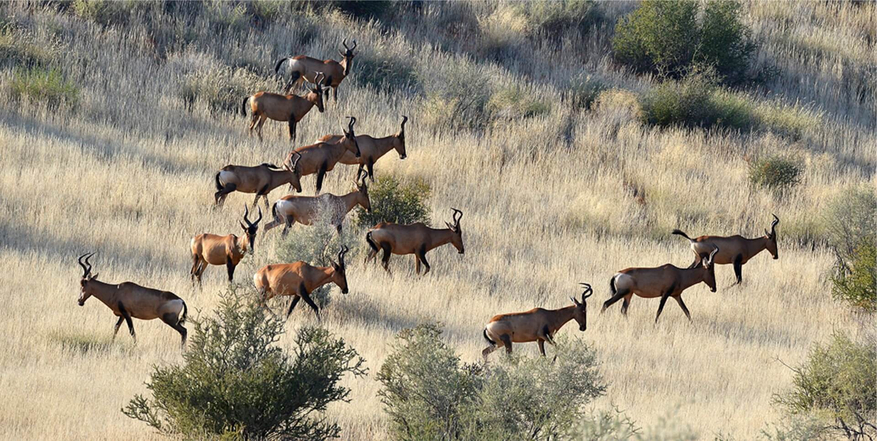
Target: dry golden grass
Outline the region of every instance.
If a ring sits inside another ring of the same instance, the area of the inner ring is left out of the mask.
[[[408,115],[408,159],[401,161],[392,152],[377,165],[376,172],[420,177],[432,186],[431,215],[437,225],[450,215],[450,206],[463,210],[464,257],[447,248],[431,252],[432,273],[416,278],[411,258],[392,258],[392,276],[356,258],[348,267],[349,295],[334,290],[322,324],[360,351],[373,374],[380,367],[395,333],[428,319],[443,322],[447,337],[467,362],[477,360],[484,345],[480,330],[494,313],[565,306],[581,280],[595,285],[584,339],[598,348],[609,389],[594,406],[617,405],[644,427],[668,417],[678,427],[690,426],[704,439],[721,433],[749,440],[777,416],[770,395],[789,386],[791,371],[783,365],[802,362],[810,345],[838,329],[856,333],[869,324],[832,300],[824,278],[833,258],[821,244],[819,211],[828,199],[852,186],[875,185],[874,76],[860,80],[869,87],[863,101],[845,89],[848,75],[830,68],[838,59],[863,72],[875,49],[860,36],[874,23],[874,5],[827,8],[803,2],[790,12],[769,1],[748,5],[747,18],[763,42],[758,59],[774,61],[784,73],[762,87],[769,93],[756,105],[788,106],[787,125],[806,107],[806,126],[798,140],[769,133],[729,133],[647,128],[632,119],[621,98],[592,112],[571,110],[559,100],[564,84],[585,69],[611,86],[638,92],[651,87],[650,81],[615,71],[605,58],[606,26],[594,28],[582,40],[553,51],[524,50],[540,43],[513,36],[505,3],[477,4],[478,17],[459,26],[488,26],[493,44],[519,44],[517,61],[480,63],[471,42],[450,39],[437,24],[465,11],[469,4],[430,5],[425,13],[431,24],[419,29],[406,22],[386,35],[374,24],[355,23],[339,15],[286,17],[276,24],[213,36],[205,26],[181,28],[135,20],[125,26],[106,27],[50,10],[25,11],[15,4],[0,7],[3,21],[43,42],[63,44],[61,68],[81,89],[77,108],[56,108],[0,97],[0,270],[5,308],[0,315],[0,439],[146,439],[155,436],[146,426],[123,416],[119,409],[136,393],[142,393],[153,364],[180,362],[176,332],[158,321],[134,323],[140,338],[135,346],[124,332],[110,342],[115,317],[95,299],[78,308],[78,254],[96,250],[95,270],[105,282],[131,281],[175,292],[185,299],[193,315],[211,310],[226,285],[224,268],[211,266],[205,274],[203,293],[192,289],[188,279],[190,238],[200,232],[237,233],[242,207],[252,196],[232,194],[223,210],[212,210],[212,174],[224,165],[279,162],[291,147],[281,123],[266,122],[264,144],[245,136],[245,119],[198,100],[187,110],[181,91],[189,78],[208,78],[212,68],[246,67],[252,74],[226,75],[239,87],[270,83],[274,60],[291,52],[331,56],[343,36],[355,35],[362,49],[411,60],[424,94],[402,88],[391,94],[357,82],[357,67],[325,114],[309,113],[298,128],[300,141],[338,132],[343,115],[357,115],[357,132],[381,136],[397,131],[400,113]],[[744,267],[744,285],[726,290],[734,278],[730,266],[718,267],[719,292],[693,286],[684,296],[694,318],[690,324],[671,301],[658,325],[652,324],[658,301],[635,299],[625,320],[616,305],[604,314],[598,313],[614,271],[631,266],[688,265],[692,257],[686,243],[668,233],[677,226],[690,234],[758,234],[769,225],[770,212],[780,215],[778,262],[763,253]],[[520,83],[551,103],[550,113],[510,123],[505,120],[476,131],[447,129],[425,96],[467,78],[487,80],[479,86],[491,91]],[[348,439],[382,439],[386,425],[374,377],[348,380],[352,401],[329,408]],[[748,159],[759,154],[794,152],[805,164],[801,185],[781,197],[748,186]],[[236,282],[249,285],[253,271],[274,260],[279,232],[259,236],[256,253],[238,267]],[[341,166],[329,174],[324,192],[346,192],[356,169]],[[314,322],[313,313],[299,305],[280,344],[291,345],[295,328]],[[557,70],[543,74],[527,62],[534,59],[557,61]],[[10,65],[0,65],[0,89],[6,90],[12,74]],[[646,190],[644,201],[633,198],[623,184],[632,183]],[[608,20],[631,6],[603,5]],[[314,177],[304,178],[305,195],[313,191]],[[535,357],[535,344],[516,347]],[[822,56],[808,59],[801,46]]]

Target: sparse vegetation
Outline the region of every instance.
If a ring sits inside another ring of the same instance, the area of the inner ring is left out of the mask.
[[[347,400],[350,389],[339,384],[345,374],[364,375],[363,359],[341,339],[333,338],[328,331],[317,328],[302,328],[295,338],[295,350],[290,353],[275,345],[283,332],[284,322],[267,314],[255,299],[257,294],[232,291],[223,295],[214,315],[194,320],[193,334],[182,365],[156,366],[147,385],[153,396],[152,400],[138,395],[122,410],[127,416],[142,421],[161,433],[189,438],[215,437],[249,439],[283,438],[320,440],[337,437],[341,431],[338,425],[325,419],[322,415],[330,403]]]
[[[836,260],[831,278],[832,290],[834,297],[864,311],[873,312],[877,311],[877,244],[877,222],[874,217],[877,212],[877,196],[869,189],[853,189],[832,200],[822,217],[829,244],[835,252]]]
[[[799,183],[803,168],[799,161],[787,157],[774,155],[758,159],[751,163],[749,173],[750,181],[754,186],[779,191],[786,190],[794,187]]]
[[[70,107],[75,107],[79,98],[79,90],[74,84],[66,80],[58,69],[47,70],[37,67],[25,69],[16,69],[13,74],[13,78],[10,87],[10,93],[14,99],[27,99],[34,102],[48,105],[51,109],[63,104]]]

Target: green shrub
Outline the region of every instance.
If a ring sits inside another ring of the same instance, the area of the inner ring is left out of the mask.
[[[877,247],[875,247],[873,238],[865,238],[854,250],[849,263],[838,261],[834,273],[830,279],[832,283],[832,294],[837,299],[845,301],[853,306],[869,312],[877,311]]]
[[[66,80],[58,69],[47,70],[37,67],[25,69],[14,69],[10,87],[11,96],[15,99],[25,98],[46,104],[50,107],[58,107],[61,103],[74,108],[78,102],[79,96],[79,90],[73,83]]]
[[[803,171],[803,166],[799,161],[782,156],[769,156],[753,161],[749,167],[749,174],[750,182],[755,186],[775,190],[787,190],[797,185],[800,181],[800,176]]]
[[[739,129],[745,129],[752,125],[752,108],[749,102],[716,87],[716,79],[712,69],[690,73],[680,82],[666,81],[644,94],[641,99],[643,122],[653,125],[664,126],[710,127],[717,126]]]
[[[599,14],[594,0],[540,0],[536,1],[519,2],[516,6],[523,14],[536,35],[551,38],[556,38],[562,35],[567,30],[582,32],[599,19]]]
[[[496,119],[513,120],[533,117],[543,115],[551,111],[551,105],[545,101],[540,99],[535,91],[528,91],[516,86],[511,86],[498,91],[491,96],[486,106],[486,111]]]
[[[403,440],[440,439],[520,440],[525,439],[562,439],[569,435],[584,416],[583,405],[604,392],[593,351],[580,342],[559,344],[557,359],[506,357],[499,358],[496,365],[484,366],[465,364],[441,338],[441,331],[437,325],[427,324],[400,332],[390,354],[377,374],[382,387],[379,393],[390,417],[392,437]]]
[[[827,345],[816,345],[811,351],[808,360],[802,365],[794,369],[793,388],[783,394],[775,396],[775,401],[793,415],[815,415],[824,421],[826,426],[841,434],[852,428],[866,430],[872,437],[877,435],[877,429],[872,425],[870,430],[861,424],[866,422],[877,423],[877,351],[873,343],[861,343],[853,341],[845,334],[835,333]]]
[[[570,99],[574,108],[579,109],[591,109],[598,97],[607,87],[605,83],[599,79],[590,75],[579,75],[571,80],[569,88],[570,92]]]
[[[837,196],[829,202],[821,216],[821,220],[825,230],[828,244],[835,252],[841,265],[854,260],[857,255],[856,249],[861,247],[863,243],[874,243],[877,233],[877,196],[871,188],[852,188]]]
[[[689,72],[694,65],[713,66],[726,82],[734,83],[743,79],[755,46],[751,41],[750,32],[740,21],[740,5],[731,1],[713,0],[707,2],[702,21],[698,22],[699,3],[689,0],[645,0],[640,7],[624,18],[616,26],[616,32],[612,42],[615,60],[640,72],[652,72],[668,77],[679,78]]]
[[[147,387],[153,394],[151,401],[137,394],[123,410],[124,415],[144,422],[164,435],[181,435],[186,438],[197,439],[220,436],[244,439],[325,439],[339,436],[340,426],[326,420],[323,414],[330,403],[346,400],[350,391],[339,384],[345,374],[364,375],[363,359],[340,339],[335,339],[324,329],[303,327],[296,336],[294,352],[290,353],[275,345],[283,332],[284,321],[274,317],[258,304],[254,291],[245,297],[233,291],[223,296],[213,316],[191,321],[194,325],[182,365],[155,366]]]
[[[371,213],[357,207],[357,225],[363,228],[370,228],[381,222],[390,222],[404,224],[418,222],[429,223],[427,202],[431,191],[429,185],[420,179],[401,180],[392,175],[379,175],[375,182],[369,188],[369,194],[371,206]]]
[[[8,29],[0,31],[0,59],[4,63],[17,67],[31,68],[35,67],[46,68],[54,61],[57,48],[52,45],[46,45],[36,44],[30,36]]]
[[[487,104],[492,94],[489,84],[489,78],[473,65],[454,63],[427,71],[418,71],[418,81],[422,86],[426,94],[426,100],[422,112],[426,125],[430,126],[437,131],[460,130],[478,130],[482,129],[490,124],[490,116],[486,109]]]

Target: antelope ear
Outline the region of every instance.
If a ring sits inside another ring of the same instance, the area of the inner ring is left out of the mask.
[[[573,297],[570,297],[570,300],[574,302],[574,304],[578,306],[579,304],[580,306],[580,302]]]
[[[769,231],[765,229],[764,231],[766,236],[768,237],[772,236],[771,235]]]
[[[93,280],[97,278],[99,275],[99,273],[95,273],[97,274],[91,275],[89,276],[89,280]]]
[[[446,224],[448,228],[453,230],[454,229],[452,224],[451,224],[447,222],[444,223]]]

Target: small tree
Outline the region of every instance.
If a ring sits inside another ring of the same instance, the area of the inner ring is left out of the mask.
[[[854,189],[832,200],[823,215],[823,220],[829,245],[835,251],[836,261],[831,279],[833,296],[869,312],[877,311],[877,247],[874,242],[877,238],[877,220],[877,197],[870,189]]]
[[[371,213],[357,207],[357,224],[364,228],[370,228],[381,222],[390,222],[404,224],[419,222],[429,223],[427,201],[430,194],[430,188],[428,184],[418,179],[403,181],[391,175],[380,175],[369,189]]]
[[[229,436],[247,439],[325,439],[339,436],[340,427],[322,416],[330,402],[347,401],[349,389],[338,384],[345,374],[364,375],[363,359],[340,339],[335,339],[325,330],[317,328],[301,328],[295,340],[295,351],[290,354],[275,345],[283,332],[283,321],[275,318],[257,303],[255,292],[245,297],[233,291],[223,295],[214,316],[192,321],[195,327],[181,366],[156,366],[147,385],[154,398],[149,400],[139,394],[122,410],[125,415],[142,421],[164,434],[196,438],[212,436]]]

